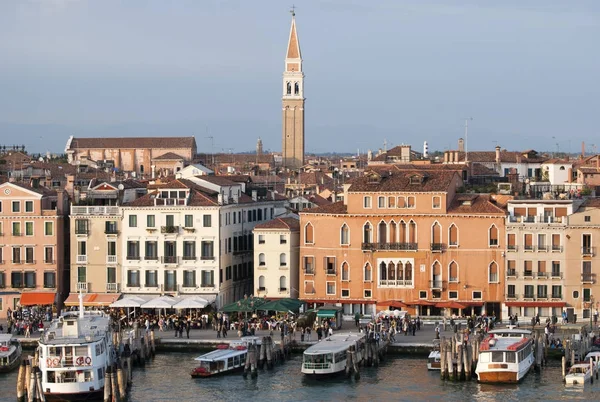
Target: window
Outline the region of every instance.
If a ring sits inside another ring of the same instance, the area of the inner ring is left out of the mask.
[[[335,295],[336,293],[336,283],[334,282],[326,282],[326,294],[329,295]]]
[[[561,239],[560,234],[552,234],[552,251],[558,251],[558,252],[562,251],[561,244]]]
[[[147,215],[147,225],[146,223],[147,228],[154,228],[155,226],[155,215]],[[132,228],[131,222],[131,218],[135,215],[131,215],[130,218],[130,228],[131,226]],[[132,226],[135,227],[136,225],[135,223],[135,226]],[[136,219],[137,221],[137,218]]]
[[[237,222],[237,215],[234,211],[233,216],[233,224],[236,224]]]
[[[25,212],[30,213],[34,212],[34,206],[33,201],[25,201]]]
[[[408,196],[407,199],[407,208],[416,208],[416,200],[414,196]]]
[[[324,266],[327,275],[335,275],[336,273],[336,257],[324,257]]]
[[[140,258],[139,241],[127,241],[127,259],[130,260],[139,260]]]
[[[130,287],[140,287],[140,283],[139,270],[128,270],[127,273],[127,286]]]
[[[527,251],[534,251],[533,240],[532,234],[524,234],[524,250]]]
[[[258,290],[261,291],[265,291],[266,289],[265,282],[265,278],[262,274],[260,277],[259,275],[258,286]]]
[[[21,251],[20,247],[13,247],[12,250],[12,263],[15,264],[20,264],[21,262]]]
[[[435,209],[440,209],[441,207],[441,197],[439,196],[433,196],[432,201],[432,208]]]
[[[22,234],[21,230],[21,226],[20,222],[12,222],[12,235],[15,236],[21,236]]]
[[[214,287],[214,272],[213,270],[207,271],[209,270],[202,270],[201,273],[201,287]]]
[[[369,282],[372,281],[372,270],[371,265],[367,262],[364,267],[363,272],[363,277],[365,282]]]
[[[371,208],[371,196],[364,196],[363,199],[363,207],[366,208]]]
[[[261,244],[265,244],[265,235],[260,234],[258,237],[258,243]]]
[[[314,244],[314,230],[313,226],[310,222],[306,224],[304,232],[305,232],[305,244]]]
[[[342,275],[341,281],[347,281],[351,280],[349,278],[350,273],[349,266],[347,262],[343,262],[341,267]]]
[[[385,208],[386,206],[386,197],[382,196],[379,196],[378,199],[378,208]]]
[[[537,243],[538,251],[546,251],[546,234],[538,234],[537,239]]]
[[[196,252],[195,245],[196,245],[195,241],[184,241],[183,244],[183,259],[186,260],[195,260],[196,258]]]
[[[591,216],[584,216],[584,221],[587,222],[591,222]]]
[[[495,261],[489,264],[489,283],[498,283],[499,278],[498,271],[498,266]]]
[[[211,227],[212,224],[211,221],[212,216],[207,214],[203,215],[203,227]]]
[[[117,226],[117,222],[115,221],[106,221],[105,224],[105,234],[116,234],[118,233]]]
[[[558,299],[562,299],[562,286],[560,285],[553,285],[552,288],[552,298]]]
[[[116,267],[107,267],[107,280],[106,278],[107,284],[116,284],[117,280],[116,273]]]
[[[34,248],[32,247],[25,247],[25,262],[28,264],[33,264],[35,263],[34,256]]]
[[[349,245],[350,241],[349,240],[349,230],[348,225],[344,223],[341,228],[340,233],[341,231],[340,240],[340,244],[343,245]]]
[[[573,299],[577,300],[578,298],[579,300],[579,291],[573,291],[572,296],[573,294]]]
[[[56,276],[55,272],[44,272],[43,277],[44,284],[43,282],[44,289],[45,288],[55,288],[56,286]]]
[[[15,213],[19,213],[20,211],[20,201],[12,201],[12,212]]]
[[[507,288],[507,298],[516,298],[516,286],[514,285],[508,285]]]
[[[304,256],[303,259],[303,265],[304,273],[307,274],[314,274],[314,257],[312,256]]]
[[[562,277],[562,275],[560,267],[560,261],[552,261],[552,271],[551,273],[552,277],[558,278]]]
[[[24,286],[24,281],[23,272],[11,272],[11,286],[14,288],[23,288]]]
[[[32,222],[25,222],[25,235],[28,236],[33,236],[34,234],[34,223]]]
[[[516,235],[513,233],[507,235],[507,247],[508,251],[516,251],[517,248],[516,243]]]
[[[396,206],[396,197],[392,196],[388,197],[388,207],[391,208],[395,208]]]
[[[279,281],[279,290],[280,292],[284,292],[287,291],[287,280],[285,276],[280,276]]]
[[[397,208],[402,209],[406,208],[406,201],[405,197],[401,196],[397,197]]]
[[[45,232],[45,236],[53,236],[53,222],[45,222],[44,224]]]
[[[130,215],[129,218],[129,227],[137,227],[137,215]]]
[[[287,266],[287,257],[285,253],[281,253],[280,256],[280,267],[284,267]]]
[[[451,299],[458,299],[458,291],[449,291],[448,294],[448,298]]]
[[[287,244],[287,236],[285,235],[280,235],[280,244]]]
[[[369,289],[365,289],[364,292],[364,298],[372,298],[372,291]]]
[[[259,256],[259,266],[266,266],[265,254],[264,253],[260,253]]]
[[[473,291],[472,293],[472,297],[474,300],[478,300],[482,299],[482,292],[480,291]]]
[[[547,292],[547,285],[538,285],[537,288],[537,297],[540,298],[545,299],[548,297]]]
[[[195,287],[196,285],[196,272],[191,270],[185,270],[187,271],[183,271],[183,287]]]
[[[489,245],[490,247],[494,247],[498,246],[498,228],[494,225],[492,225],[489,230]]]
[[[372,243],[372,227],[370,223],[368,221],[363,227],[363,242],[366,243]]]
[[[145,271],[145,287],[158,287],[158,275],[156,270],[149,270]],[[130,272],[132,271],[127,271]]]
[[[206,260],[213,260],[214,258],[214,242],[212,241],[206,241],[206,240],[201,242],[201,259]]]
[[[174,215],[166,215],[165,220],[165,226],[169,227],[173,227],[174,225]]]
[[[427,291],[419,291],[419,298],[422,299],[427,299]]]
[[[458,245],[458,229],[456,225],[455,224],[451,224],[448,230],[449,242],[449,246],[452,247],[457,247]]]
[[[534,298],[534,286],[532,285],[525,285],[524,288],[524,298]]]
[[[24,273],[25,287],[28,288],[35,288],[36,286],[36,272],[34,271],[27,271]]]
[[[449,282],[456,283],[458,282],[458,264],[454,261],[452,261],[449,265],[448,269],[449,273],[448,275],[449,281]]]
[[[77,269],[77,282],[79,283],[83,283],[87,282],[87,270],[85,266],[79,266]]]
[[[341,289],[341,297],[345,298],[349,298],[350,296],[350,290],[348,289]]]
[[[53,247],[45,247],[44,250],[44,262],[48,264],[52,264],[54,263],[53,254]]]
[[[185,215],[184,218],[184,226],[187,228],[191,228],[194,226],[193,221],[193,215]]]
[[[583,301],[586,302],[590,302],[591,300],[591,289],[587,288],[584,288],[583,291]]]

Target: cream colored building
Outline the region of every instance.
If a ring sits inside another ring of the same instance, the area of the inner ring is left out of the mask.
[[[299,294],[299,221],[298,217],[283,217],[274,219],[258,225],[254,228],[254,289],[257,296],[272,298],[297,298]]]

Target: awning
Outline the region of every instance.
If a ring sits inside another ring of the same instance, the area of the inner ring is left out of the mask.
[[[560,301],[508,301],[504,303],[508,307],[566,307],[566,302]]]
[[[383,306],[387,306],[395,308],[404,308],[408,307],[408,304],[401,302],[403,301],[397,300],[386,300],[384,301],[379,301],[378,300],[377,305]]]
[[[332,299],[334,300],[328,299],[316,299],[314,300],[303,298],[299,300],[309,304],[313,303],[324,304],[333,304],[337,303],[346,304],[374,304],[378,301],[370,299],[368,300],[352,299]]]
[[[317,317],[322,318],[333,318],[339,310],[327,309],[322,309],[317,311]]]
[[[407,305],[412,306],[435,306],[436,303],[425,300],[418,300],[414,301],[411,301],[405,302]]]
[[[92,306],[107,306],[114,302],[120,297],[120,293],[88,293],[83,295],[83,303],[85,307]],[[78,306],[79,302],[78,293],[71,293],[65,301],[65,306]]]
[[[480,301],[459,301],[459,303],[464,305],[467,307],[479,307],[483,306],[484,302]]]
[[[21,295],[20,302],[21,306],[42,305],[50,305],[54,304],[56,293],[54,292],[23,292]]]
[[[449,301],[445,302],[440,302],[435,305],[435,307],[442,308],[459,309],[461,310],[467,307],[463,304],[458,302],[452,301]]]

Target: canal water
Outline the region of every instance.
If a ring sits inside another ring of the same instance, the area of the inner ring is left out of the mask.
[[[292,359],[270,371],[260,371],[257,379],[245,379],[238,373],[231,375],[206,379],[192,379],[188,374],[195,365],[193,353],[161,353],[144,368],[134,368],[134,383],[129,397],[129,401],[279,401],[424,401],[504,401],[600,400],[600,381],[595,381],[594,385],[576,388],[566,388],[561,381],[561,370],[558,362],[539,373],[531,372],[521,384],[496,386],[478,384],[475,380],[466,382],[441,382],[438,372],[427,372],[425,359],[409,358],[389,358],[378,368],[361,368],[361,379],[357,381],[343,377],[325,380],[313,380],[303,377],[300,372],[301,355],[295,355]],[[16,401],[16,371],[8,374],[0,374],[0,401]]]

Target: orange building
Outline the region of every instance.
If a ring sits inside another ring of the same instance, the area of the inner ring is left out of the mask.
[[[456,190],[462,186],[462,179],[456,171],[424,171],[416,169],[381,173],[372,171],[346,185],[344,197],[345,201],[301,212],[300,298],[312,303],[340,303],[344,308],[345,314],[372,313],[377,303],[381,308],[392,305],[405,306],[409,312],[424,315],[435,315],[453,312],[500,314],[504,295],[504,250],[506,206],[490,195],[457,194]]]

